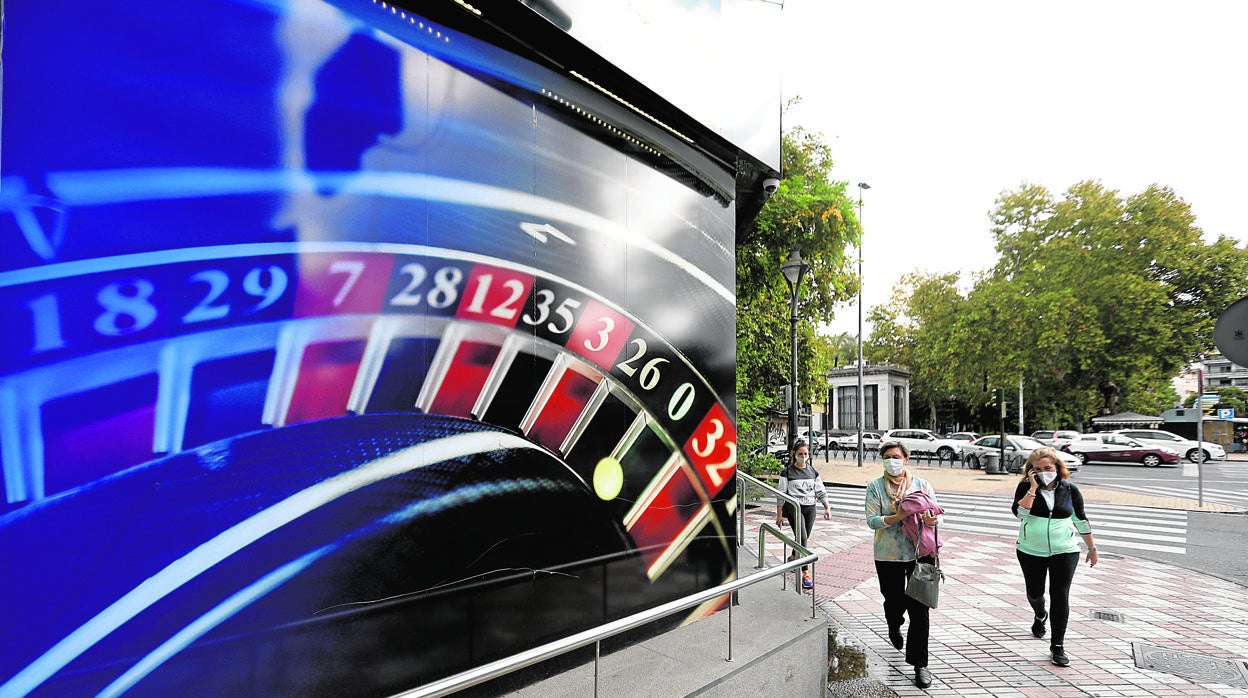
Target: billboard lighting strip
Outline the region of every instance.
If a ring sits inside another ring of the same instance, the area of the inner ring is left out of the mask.
[[[481,10],[467,2],[464,2],[464,0],[453,0],[456,4],[478,16],[481,16],[482,14]]]
[[[692,139],[644,111],[576,71],[572,70],[570,74],[577,78],[657,125],[690,144],[695,143]]]
[[[417,25],[417,20],[415,15],[409,16],[406,11],[381,0],[372,0],[374,5],[378,5],[383,9],[389,9],[393,15],[397,16],[413,25]],[[452,0],[457,4],[478,16],[482,15],[482,11],[470,4],[461,0]],[[423,21],[418,24],[420,29],[424,29],[431,35],[435,35],[435,32],[431,26],[427,26]],[[435,36],[449,43],[449,36],[444,37],[439,30]]]
[[[542,88],[541,93],[550,99],[555,101],[614,134],[628,141],[637,147],[657,157],[663,156],[660,152],[627,133],[567,100],[546,88]]]

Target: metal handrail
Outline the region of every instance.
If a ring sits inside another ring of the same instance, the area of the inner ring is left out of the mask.
[[[675,612],[683,610],[817,561],[818,555],[810,554],[744,578],[740,578],[575,634],[465,671],[398,694],[402,698],[429,698],[447,695],[504,675],[602,640],[653,621]],[[729,603],[729,619],[731,622],[731,603]],[[595,662],[598,657],[598,649],[595,650]],[[595,684],[598,678],[595,670]]]
[[[745,512],[744,488],[740,486],[740,482],[744,481],[758,486],[773,493],[778,497],[794,507],[795,537],[799,540],[804,539],[804,519],[800,513],[800,505],[797,499],[745,473],[738,471],[736,475],[738,482],[737,492],[738,500],[738,512]],[[738,541],[743,540],[745,532],[744,523],[744,515],[738,517]],[[807,549],[794,543],[794,547],[804,551]],[[795,577],[795,584],[800,594],[800,586],[797,582]],[[781,536],[786,541],[791,539]]]
[[[777,528],[767,523],[760,524],[758,562],[756,569],[764,569],[764,553],[765,533],[770,532],[802,554],[801,559],[811,558],[812,562],[818,559],[818,555],[813,554],[806,548],[800,545]],[[812,591],[811,598],[811,618],[816,618],[816,600]],[[795,589],[801,593],[796,570],[795,571]],[[812,586],[815,574],[815,566],[810,564]]]
[[[814,563],[820,558],[770,524],[762,523],[760,529],[760,567],[762,560],[763,528],[771,532],[803,555],[760,572],[719,585],[572,635],[438,680],[396,695],[400,698],[430,698],[445,696],[591,644],[595,644],[594,696],[598,695],[598,663],[600,656],[600,644],[602,640],[669,615],[777,576],[810,564],[813,578]],[[738,479],[744,478],[774,492],[787,500],[793,500],[789,496],[743,473],[737,472]],[[732,601],[728,605],[728,661],[731,661],[732,621]],[[738,516],[743,530],[744,507],[738,507]],[[812,618],[815,618],[815,600],[812,592]],[[742,488],[738,485],[738,498],[740,503]]]

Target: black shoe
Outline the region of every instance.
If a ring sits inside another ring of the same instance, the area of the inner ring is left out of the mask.
[[[899,650],[903,649],[904,643],[904,639],[900,631],[900,628],[889,628],[889,640],[895,648]]]
[[[1032,633],[1035,638],[1042,638],[1045,633],[1045,623],[1047,619],[1047,613],[1043,616],[1036,616],[1031,628]]]
[[[1070,660],[1064,651],[1063,647],[1059,645],[1051,646],[1051,663],[1057,666],[1064,667],[1070,665]]]
[[[932,677],[929,671],[926,667],[915,667],[914,682],[917,688],[926,688],[930,686],[932,681]]]

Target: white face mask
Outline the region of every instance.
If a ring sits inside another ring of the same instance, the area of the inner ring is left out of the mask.
[[[905,471],[905,460],[898,458],[887,458],[883,460],[883,466],[886,473],[891,476],[898,476]]]
[[[1058,474],[1054,471],[1037,471],[1036,474],[1039,481],[1046,486],[1052,483],[1056,478]]]

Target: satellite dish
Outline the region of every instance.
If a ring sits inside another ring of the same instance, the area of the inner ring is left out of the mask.
[[[1248,366],[1248,297],[1244,297],[1232,304],[1219,316],[1214,329],[1214,341],[1216,346],[1226,358],[1241,366]]]

